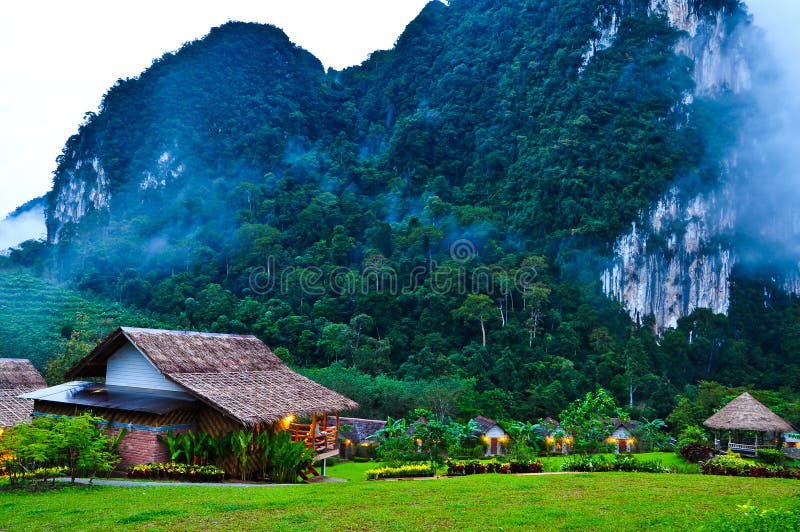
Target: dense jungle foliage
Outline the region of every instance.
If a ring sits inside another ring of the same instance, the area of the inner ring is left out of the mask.
[[[713,184],[718,173],[714,155],[730,136],[741,101],[731,94],[717,100],[687,99],[693,88],[691,60],[672,51],[679,34],[661,17],[648,15],[645,1],[631,2],[613,45],[585,60],[596,17],[614,3],[600,0],[454,0],[429,3],[390,49],[342,72],[328,70],[275,27],[232,22],[158,60],[136,79],[119,80],[64,148],[48,202],[50,242],[27,242],[0,262],[3,287],[33,284],[29,271],[70,287],[51,286],[57,300],[49,317],[18,302],[43,299],[28,290],[0,305],[0,350],[4,356],[30,356],[41,369],[50,357],[50,380],[113,326],[125,324],[256,334],[290,363],[359,401],[368,415],[402,414],[415,407],[529,420],[559,412],[573,399],[602,385],[640,416],[666,417],[687,385],[703,380],[775,390],[799,382],[800,306],[769,278],[735,271],[729,317],[698,311],[660,338],[601,294],[597,273],[616,235],[677,179],[696,191]],[[109,207],[90,211],[77,223],[58,224],[59,192],[82,180],[98,181],[95,165],[101,166],[110,188]],[[27,354],[8,340],[27,326]],[[73,296],[93,302],[76,309]]]

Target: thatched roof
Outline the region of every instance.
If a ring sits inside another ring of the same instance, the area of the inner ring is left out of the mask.
[[[339,417],[339,436],[349,439],[354,443],[357,444],[370,440],[380,430],[386,428],[387,420],[380,420],[357,418]],[[351,427],[348,430],[347,426]]]
[[[0,427],[8,427],[28,419],[33,410],[33,401],[29,399],[18,398],[19,395],[40,389],[45,388],[46,384],[42,376],[27,359],[16,359],[0,358]]]
[[[357,403],[291,370],[262,342],[254,336],[131,328],[123,327],[111,334],[88,355],[67,372],[67,378],[104,376],[108,358],[128,341],[141,353],[169,380],[178,384],[200,400],[231,418],[245,425],[251,426],[261,423],[273,423],[288,415],[305,415],[327,411],[344,411],[358,408]]]
[[[792,426],[785,420],[778,416],[748,393],[744,392],[702,423],[708,428],[720,430],[745,430],[780,433],[794,432]]]

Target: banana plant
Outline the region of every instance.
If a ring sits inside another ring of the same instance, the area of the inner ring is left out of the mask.
[[[254,438],[254,433],[245,429],[241,429],[238,431],[233,433],[233,436],[231,440],[233,453],[239,461],[242,480],[246,480],[247,473],[246,468]]]
[[[313,449],[307,448],[304,442],[292,442],[290,435],[286,432],[279,432],[270,439],[269,460],[269,473],[272,481],[278,483],[296,483],[300,473],[311,465],[314,455]]]
[[[166,444],[169,453],[171,461],[175,462],[179,461],[179,457],[183,454],[183,449],[181,445],[181,435],[174,436],[171,429],[167,431],[166,437],[157,434],[157,440]]]
[[[232,450],[232,441],[233,433],[231,432],[213,437],[209,437],[208,445],[209,447],[209,459],[219,466],[221,459],[228,455]]]

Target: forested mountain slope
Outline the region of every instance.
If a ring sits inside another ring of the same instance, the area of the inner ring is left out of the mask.
[[[102,337],[121,325],[136,323],[140,326],[159,327],[161,323],[146,316],[144,312],[122,306],[117,303],[68,289],[40,278],[29,271],[16,269],[0,269],[0,358],[28,358],[42,372],[51,383],[60,383],[64,368],[58,359],[85,354]],[[56,361],[50,368],[47,363]]]
[[[720,177],[717,151],[731,144],[745,95],[697,92],[694,60],[679,50],[687,34],[673,25],[661,2],[582,0],[450,1],[429,3],[389,51],[377,52],[363,64],[340,72],[330,71],[272,27],[232,22],[158,60],[138,78],[119,81],[64,149],[47,203],[48,244],[27,243],[6,262],[38,267],[59,280],[154,314],[168,326],[231,332],[253,332],[295,364],[426,383],[442,382],[488,416],[530,418],[556,413],[572,398],[601,384],[646,415],[664,415],[683,386],[705,379],[777,389],[799,372],[793,338],[800,333],[798,306],[770,277],[741,276],[735,271],[728,318],[700,309],[659,338],[648,316],[634,324],[625,310],[601,293],[600,278],[616,237],[673,186],[689,196],[715,187]],[[694,1],[690,12],[732,25],[747,23],[744,10],[735,2]]]

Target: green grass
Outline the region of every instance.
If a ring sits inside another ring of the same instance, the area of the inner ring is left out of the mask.
[[[650,453],[637,453],[633,455],[640,461],[660,461],[664,466],[673,468],[680,473],[699,473],[701,469],[697,465],[686,462],[682,457],[673,452],[654,452]],[[543,464],[544,472],[554,472],[561,471],[561,465],[567,457],[561,456],[549,456],[539,458]],[[609,459],[613,459],[614,454],[604,454]]]
[[[364,481],[362,472],[373,464],[341,464],[328,468],[329,476],[352,477],[352,482],[283,487],[168,486],[160,487],[69,487],[58,491],[41,493],[3,493],[0,497],[0,529],[27,530],[138,530],[146,528],[157,530],[422,530],[485,530],[552,529],[601,530],[616,529],[655,530],[695,530],[710,523],[718,524],[741,513],[736,506],[750,503],[759,508],[800,511],[800,482],[794,480],[741,478],[675,474],[628,474],[622,473],[515,476],[511,475],[480,475],[429,480]]]

